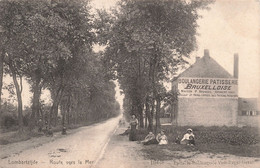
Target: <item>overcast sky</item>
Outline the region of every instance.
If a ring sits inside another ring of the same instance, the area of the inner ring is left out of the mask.
[[[205,48],[209,49],[211,57],[212,57],[229,72],[233,75],[233,57],[234,53],[239,53],[239,97],[256,97],[259,95],[260,71],[259,60],[260,54],[260,5],[259,1],[253,0],[216,0],[215,4],[211,6],[211,11],[203,11],[203,18],[199,20],[199,26],[200,24],[199,33],[201,34],[198,38],[198,42],[199,48],[197,52],[198,55],[202,55]]]
[[[259,0],[216,0],[209,11],[202,11],[203,18],[198,21],[200,27],[198,30],[199,36],[197,37],[198,43],[198,50],[193,53],[194,58],[190,59],[192,64],[195,60],[195,56],[203,56],[203,49],[209,49],[210,55],[214,59],[232,75],[233,75],[233,57],[234,53],[239,53],[239,97],[259,97],[260,69],[259,63],[260,51],[260,4]],[[93,0],[92,4],[96,8],[108,8],[112,7],[116,4],[116,0]],[[29,86],[24,86],[23,96],[24,104],[29,104],[31,94],[27,92],[29,91]],[[117,93],[116,97],[122,102],[122,98],[120,95],[117,86]],[[42,97],[47,100],[49,96],[46,95]]]

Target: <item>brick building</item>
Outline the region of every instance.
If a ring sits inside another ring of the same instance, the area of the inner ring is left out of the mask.
[[[196,62],[178,76],[174,78],[172,84],[172,88],[178,95],[178,100],[174,104],[172,108],[172,115],[171,120],[173,125],[186,126],[184,125],[193,126],[197,126],[201,125],[206,126],[237,126],[238,100],[238,56],[236,53],[234,56],[234,74],[233,76],[217,63],[214,59],[210,57],[208,50],[205,50],[203,58],[196,58]]]

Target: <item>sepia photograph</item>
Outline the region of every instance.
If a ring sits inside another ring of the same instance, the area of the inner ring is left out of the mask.
[[[260,168],[260,0],[0,0],[0,168]]]

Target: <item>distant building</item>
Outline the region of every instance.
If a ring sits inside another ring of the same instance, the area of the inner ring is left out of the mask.
[[[210,57],[208,50],[205,50],[203,58],[196,58],[196,62],[178,76],[173,79],[172,86],[172,90],[176,93],[178,93],[178,100],[174,104],[172,108],[172,113],[171,118],[172,124],[182,126],[197,126],[201,125],[206,126],[237,126],[238,108],[238,56],[239,55],[235,54],[234,59],[234,75],[229,74],[226,70],[217,63],[214,59]]]
[[[260,116],[259,118],[260,110],[260,106],[259,99],[255,98],[239,98],[238,101],[238,126],[249,126],[258,127],[260,122]]]

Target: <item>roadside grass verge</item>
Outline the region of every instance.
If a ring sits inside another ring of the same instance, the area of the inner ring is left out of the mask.
[[[1,136],[0,139],[0,145],[6,145],[12,143],[29,140],[31,138],[36,137],[45,136],[43,132],[38,132],[38,128],[37,127],[34,129],[30,131],[28,127],[25,127],[23,133],[19,133],[18,131],[14,132],[7,132],[3,133],[7,135],[3,136]],[[72,124],[67,126],[67,130],[77,129],[77,128],[86,126],[98,123],[103,122],[111,118],[106,118],[108,119],[102,119],[95,121],[89,121],[84,123],[76,124]],[[54,133],[60,132],[61,134],[62,129],[62,125],[60,124],[55,127],[52,127],[53,134]]]
[[[196,146],[191,146],[176,144],[174,143],[176,138],[182,139],[188,127],[162,126],[168,138],[169,144],[164,146],[157,145],[153,145],[143,146],[142,150],[145,154],[148,159],[165,160],[170,160],[174,158],[185,158],[190,157],[190,155],[184,156],[180,155],[177,151],[182,151],[200,153],[205,153],[203,152],[218,154],[216,153],[229,154],[245,157],[260,157],[260,140],[259,131],[257,128],[247,127],[240,128],[236,127],[216,127],[218,126],[210,127],[205,127],[201,126],[193,127],[192,128],[195,135]],[[138,140],[143,140],[148,133],[148,131],[144,129],[140,129],[137,136]]]

